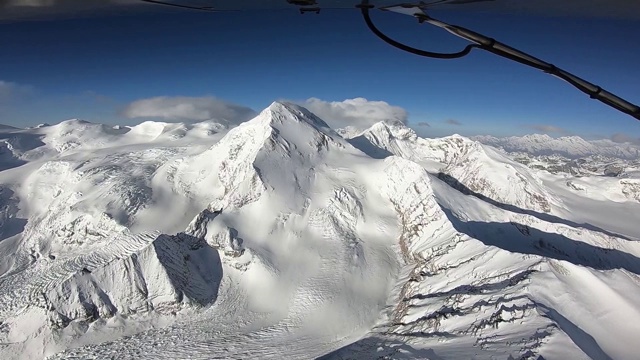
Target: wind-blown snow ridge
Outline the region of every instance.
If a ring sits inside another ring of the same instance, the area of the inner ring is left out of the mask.
[[[634,226],[640,207],[633,171],[623,177],[569,177],[531,168],[492,148],[458,135],[437,139],[422,139],[404,125],[379,123],[358,134],[332,130],[319,117],[294,104],[275,102],[254,118],[231,129],[211,122],[195,124],[144,123],[134,127],[115,128],[75,120],[36,129],[1,129],[4,168],[0,170],[0,345],[2,358],[215,358],[444,358],[634,358],[640,313],[634,303],[640,295],[640,234]]]

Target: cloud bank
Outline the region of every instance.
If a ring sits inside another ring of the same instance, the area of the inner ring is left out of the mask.
[[[18,99],[30,93],[32,89],[28,86],[0,80],[0,103],[7,103],[13,100]]]
[[[122,111],[122,115],[130,119],[137,118],[159,118],[168,121],[188,121],[223,120],[233,123],[239,123],[253,118],[256,114],[254,110],[244,106],[231,103],[211,96],[199,97],[157,97],[138,100],[131,103]]]
[[[1,101],[8,98],[12,96],[15,90],[15,84],[8,82],[7,82],[0,80],[0,101]]]
[[[626,134],[620,133],[618,133],[613,135],[609,138],[616,143],[630,143],[636,145],[640,145],[640,138],[634,138]]]
[[[458,126],[462,126],[463,124],[460,122],[454,119],[449,119],[444,122],[450,125]]]
[[[400,107],[391,105],[383,101],[371,101],[364,98],[357,98],[330,102],[315,98],[310,98],[300,104],[321,118],[334,129],[349,127],[363,130],[368,128],[374,124],[383,121],[389,123],[398,123],[407,124],[408,114],[406,110]]]
[[[528,126],[531,129],[547,134],[567,134],[568,132],[566,129],[552,125],[537,124]]]

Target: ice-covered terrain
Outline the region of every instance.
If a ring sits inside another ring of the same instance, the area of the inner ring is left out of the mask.
[[[483,136],[473,138],[491,145],[498,145],[500,151],[517,162],[525,165],[549,186],[557,189],[570,190],[571,194],[558,193],[565,198],[564,202],[574,202],[578,197],[587,202],[584,206],[574,210],[574,217],[578,213],[594,211],[593,207],[607,208],[602,213],[607,215],[601,220],[594,218],[590,222],[606,223],[615,228],[624,225],[628,219],[618,220],[618,214],[624,211],[634,211],[618,204],[625,201],[640,202],[640,147],[629,143],[618,144],[608,140],[587,141],[575,136],[553,139],[545,135],[529,135],[522,137],[498,138]],[[586,144],[583,149],[576,148],[575,144]],[[535,146],[532,145],[532,139],[538,139]]]
[[[251,120],[231,129],[214,121],[192,124],[147,122],[133,127],[112,127],[75,120],[31,129],[0,128],[0,357],[4,359],[42,358],[197,359],[226,358],[323,359],[420,358],[428,359],[549,358],[635,359],[639,351],[640,321],[640,175],[628,170],[624,176],[572,175],[526,166],[501,151],[460,136],[424,140],[405,126],[379,123],[364,132],[331,130],[325,122],[298,105],[276,102]]]
[[[493,146],[506,153],[515,160],[533,169],[539,169],[556,174],[563,173],[578,176],[598,176],[603,175],[613,177],[640,177],[640,146],[629,143],[616,143],[610,140],[604,140],[588,141],[576,136],[553,138],[547,135],[534,134],[521,137],[498,138],[490,136],[478,136],[471,138],[487,145]]]

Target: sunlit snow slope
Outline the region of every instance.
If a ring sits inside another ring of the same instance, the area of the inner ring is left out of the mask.
[[[424,140],[404,126],[380,123],[361,133],[341,136],[315,115],[296,105],[276,102],[253,119],[231,129],[213,121],[195,124],[145,123],[132,127],[111,127],[74,120],[34,129],[0,129],[0,358],[45,358],[275,358],[369,359],[374,358],[556,358],[635,359],[640,348],[636,340],[640,334],[640,228],[640,200],[624,195],[632,178],[603,181],[584,179],[592,190],[607,186],[608,197],[592,198],[566,184],[566,177],[529,168],[497,150],[459,136]],[[605,220],[616,209],[614,222]]]

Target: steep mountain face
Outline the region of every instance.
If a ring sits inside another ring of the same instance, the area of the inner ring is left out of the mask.
[[[545,212],[550,212],[552,205],[558,201],[542,187],[541,181],[524,166],[515,162],[491,148],[457,135],[436,139],[419,138],[411,129],[403,126],[390,126],[384,123],[378,123],[357,137],[350,139],[352,144],[375,157],[393,154],[420,164],[455,188],[465,193],[491,199],[504,205]]]
[[[465,151],[465,146],[472,143],[459,141],[463,137],[457,136],[446,137],[441,139],[426,139],[418,137],[416,133],[411,129],[401,124],[392,125],[384,122],[380,122],[356,136],[348,138],[351,144],[373,157],[384,157],[391,154],[396,155],[434,169],[453,162]]]
[[[640,234],[633,225],[640,210],[634,177],[605,179],[626,181],[622,192],[597,200],[598,206],[615,215],[617,221],[599,223],[603,218],[584,191],[569,189],[561,176],[532,169],[491,148],[460,136],[424,140],[404,126],[380,123],[363,132],[336,131],[304,108],[277,101],[250,121],[230,129],[207,123],[187,125],[148,122],[132,128],[112,128],[77,121],[28,130],[7,129],[3,136],[14,145],[13,158],[21,160],[0,172],[0,353],[3,358],[213,358],[448,358],[634,358],[640,313],[634,301],[640,297]]]
[[[376,206],[387,202],[365,179],[365,174],[383,165],[356,150],[307,110],[288,104],[275,103],[254,119],[229,131],[219,142],[214,136],[195,146],[200,152],[172,147],[142,149],[138,146],[119,146],[89,157],[65,153],[61,157],[33,163],[33,169],[13,168],[13,173],[30,170],[25,180],[13,185],[21,197],[28,223],[21,235],[7,240],[16,242],[13,257],[24,259],[19,264],[9,264],[0,286],[8,304],[1,317],[6,325],[5,340],[18,342],[8,351],[36,349],[32,356],[48,355],[65,347],[111,340],[133,328],[144,329],[149,316],[163,319],[198,312],[202,323],[194,329],[177,323],[185,342],[210,341],[202,331],[215,322],[228,334],[241,333],[241,325],[287,334],[290,327],[302,327],[301,331],[290,335],[300,337],[310,330],[316,337],[298,342],[306,353],[320,355],[355,336],[361,336],[374,324],[389,294],[400,264],[393,249],[397,232],[392,211]],[[173,229],[182,227],[183,233],[173,236],[131,236],[131,230]],[[40,319],[31,329],[20,326],[32,318]],[[109,326],[120,330],[109,336],[103,334]],[[150,354],[171,351],[158,345]],[[126,351],[130,343],[111,344]],[[185,212],[179,220],[166,214]],[[312,314],[325,311],[325,317],[321,319]],[[264,342],[255,342],[254,350],[264,346]],[[58,335],[73,333],[60,342]],[[29,312],[19,311],[25,302]],[[221,268],[215,266],[217,255]],[[214,349],[222,344],[208,344]]]
[[[409,209],[409,214],[422,214],[403,227],[408,235],[409,260],[404,272],[398,303],[388,325],[353,344],[332,354],[332,358],[365,358],[373,352],[376,357],[403,358],[436,358],[505,357],[536,358],[540,355],[551,358],[623,358],[633,356],[632,349],[620,349],[616,335],[628,339],[639,330],[634,325],[622,329],[608,328],[617,334],[606,334],[601,328],[606,323],[591,323],[588,315],[606,310],[611,317],[623,316],[628,312],[637,316],[638,312],[629,302],[632,297],[616,292],[613,288],[628,288],[637,295],[637,243],[629,244],[604,232],[577,228],[528,214],[520,214],[504,210],[488,202],[453,191],[446,183],[432,177],[421,182],[430,184],[431,192],[413,191],[410,198],[426,198],[420,211]],[[611,288],[598,295],[600,285]],[[588,301],[581,300],[582,295],[588,297]]]
[[[448,164],[440,174],[440,178],[450,185],[466,194],[471,194],[495,202],[496,206],[514,207],[520,209],[525,209],[548,213],[552,211],[552,204],[557,204],[558,200],[550,193],[544,189],[542,182],[524,166],[515,162],[500,154],[492,149],[470,141],[466,139],[459,138],[454,140],[460,143],[468,142],[460,157],[453,162]]]

